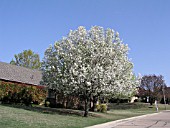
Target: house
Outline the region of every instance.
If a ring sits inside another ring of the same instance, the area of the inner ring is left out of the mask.
[[[0,62],[0,99],[4,99],[4,97],[8,97],[8,101],[7,99],[6,101],[10,102],[9,99],[13,102],[15,103],[16,101],[19,102],[24,102],[22,101],[17,101],[21,98],[26,97],[31,97],[32,101],[39,103],[43,101],[46,97],[46,93],[45,86],[41,85],[40,84],[40,83],[42,79],[42,72],[38,70],[34,70],[19,66],[8,64],[9,63]],[[23,91],[25,91],[25,95],[24,93]],[[20,97],[20,98],[17,97],[21,96]],[[12,99],[14,100],[11,100]]]
[[[40,82],[42,79],[42,75],[41,71],[29,69],[24,67],[8,64],[9,63],[0,62],[0,80],[3,81],[7,82],[22,83],[29,85],[38,86],[40,86]]]

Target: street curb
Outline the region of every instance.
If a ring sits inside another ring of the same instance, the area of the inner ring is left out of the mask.
[[[132,117],[118,120],[105,123],[101,124],[93,125],[94,126],[84,127],[87,128],[112,128],[120,124],[122,124],[130,121],[134,119],[137,119],[148,116],[157,115],[158,113],[162,113],[160,112],[157,113],[147,114],[139,116]]]

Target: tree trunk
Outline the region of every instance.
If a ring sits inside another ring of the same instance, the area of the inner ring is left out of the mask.
[[[96,97],[97,96],[93,96],[92,103],[93,101],[93,105],[91,109],[94,113],[96,102],[97,102]]]
[[[92,111],[92,106],[93,108],[92,104],[93,106],[92,101],[93,100],[91,96],[90,98],[90,102],[89,105],[90,103],[89,107],[89,111]]]
[[[120,101],[121,100],[117,98],[117,105],[119,105]]]
[[[150,95],[149,100],[151,107],[153,103],[153,99]]]
[[[85,100],[85,106],[84,117],[87,117],[88,116],[89,106],[89,98],[88,96]]]

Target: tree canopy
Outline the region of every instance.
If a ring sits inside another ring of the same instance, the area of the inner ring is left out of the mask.
[[[29,49],[30,50],[25,50],[22,52],[18,54],[15,54],[14,57],[15,59],[14,60],[12,59],[13,60],[9,63],[11,64],[19,66],[21,66],[33,69],[40,69],[41,64],[39,55],[35,53],[31,50]]]
[[[162,98],[162,91],[163,87],[167,87],[166,86],[164,79],[162,75],[158,75],[152,74],[154,75],[144,75],[141,80],[141,84],[139,90],[139,96],[142,97],[146,97],[148,96],[150,100],[149,101],[151,105],[152,103],[154,98],[155,99],[160,99],[161,96]]]
[[[77,30],[71,31],[68,36],[59,41],[54,44],[54,46],[50,46],[45,52],[45,56],[42,63],[43,75],[43,82],[50,88],[54,89],[58,92],[66,95],[69,94],[76,94],[83,97],[85,102],[85,116],[87,116],[89,99],[90,97],[102,95],[107,96],[118,96],[123,95],[130,96],[136,89],[138,85],[138,81],[132,72],[133,64],[128,58],[128,51],[129,49],[127,45],[123,44],[119,37],[119,33],[111,29],[106,29],[105,31],[102,27],[96,26],[92,27],[90,30],[86,30],[84,27],[80,26]]]

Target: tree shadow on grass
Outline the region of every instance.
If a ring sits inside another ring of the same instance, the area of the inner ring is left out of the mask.
[[[2,106],[10,107],[15,108],[22,109],[35,112],[46,114],[54,114],[67,115],[71,115],[82,116],[84,115],[84,111],[78,110],[69,109],[59,108],[52,108],[41,106],[36,105],[38,106],[29,106],[14,104],[0,104]],[[93,113],[89,113],[89,116],[96,117],[101,117],[97,114]]]

